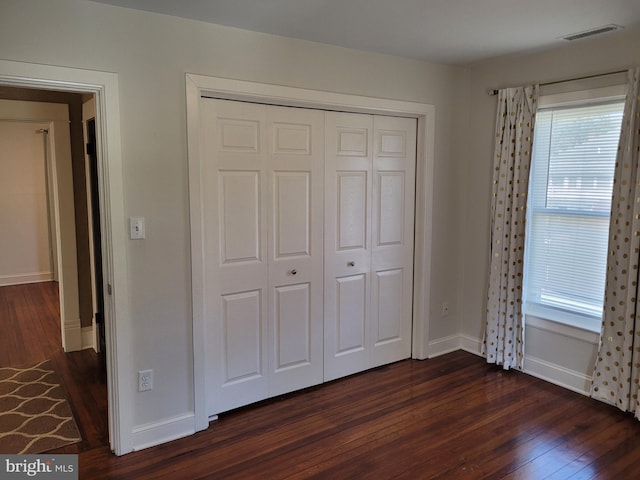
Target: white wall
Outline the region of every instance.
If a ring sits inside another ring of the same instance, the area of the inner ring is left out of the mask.
[[[41,210],[40,215],[49,217],[48,227],[51,231],[46,233],[50,240],[54,263],[59,281],[60,309],[61,320],[64,327],[62,331],[62,345],[66,352],[81,349],[78,284],[78,275],[76,253],[75,216],[72,175],[72,164],[68,106],[64,104],[0,99],[0,119],[27,122],[33,125],[33,131],[37,128],[46,128],[49,132],[46,138],[41,136],[38,140],[46,147],[49,207],[49,212]],[[12,188],[17,179],[16,175],[2,177],[4,185],[0,185],[0,191]],[[5,229],[16,220],[2,219],[1,228]],[[20,249],[14,246],[15,253]],[[45,199],[44,204],[46,210],[47,204]],[[22,241],[27,244],[28,239]]]
[[[16,136],[11,138],[11,144],[15,147],[28,147],[36,156],[41,157],[38,162],[47,162],[49,172],[45,176],[44,171],[24,170],[24,165],[20,167],[21,173],[14,169],[0,172],[0,194],[5,202],[10,197],[21,196],[19,205],[15,205],[11,212],[4,207],[2,215],[12,215],[16,218],[2,217],[0,224],[4,227],[1,235],[6,243],[0,249],[3,253],[2,260],[7,267],[0,267],[0,277],[6,277],[0,283],[20,283],[15,273],[17,267],[25,276],[24,281],[58,280],[57,235],[55,229],[55,210],[53,201],[47,202],[47,186],[41,181],[48,180],[49,200],[54,197],[53,154],[46,158],[45,149],[46,139],[44,135],[34,133],[36,129],[46,128],[51,130],[51,122],[58,123],[60,128],[68,123],[69,115],[67,106],[61,104],[0,99],[0,121],[10,122],[14,120],[23,125],[19,130],[24,136],[18,145]],[[34,204],[24,203],[25,194],[35,201],[33,185],[27,185],[25,175],[39,184],[37,197],[40,207],[36,209]],[[62,175],[66,174],[66,166],[70,167],[70,158],[64,157],[61,161]],[[1,150],[3,163],[10,154],[4,146]],[[28,212],[40,217],[40,221],[29,221]],[[9,263],[13,265],[14,274],[7,274]],[[12,235],[8,225],[14,225],[16,232]],[[62,145],[60,155],[69,155]],[[48,203],[49,212],[43,212],[42,205],[46,208]],[[37,248],[32,242],[37,242]]]
[[[8,285],[51,280],[53,276],[48,214],[45,145],[44,135],[36,131],[41,128],[47,128],[49,124],[2,120],[3,114],[0,103],[0,226],[0,285]]]
[[[561,48],[534,54],[504,57],[470,66],[470,100],[466,110],[467,124],[465,128],[465,150],[460,160],[462,178],[459,224],[461,242],[460,249],[463,258],[460,264],[461,293],[460,304],[461,333],[478,340],[482,337],[488,279],[489,235],[490,220],[489,216],[494,125],[495,121],[496,98],[487,94],[488,89],[554,81],[624,69],[640,64],[640,27],[614,35],[580,41]],[[578,390],[584,390],[593,369],[598,335],[572,329],[564,329],[562,333],[551,333],[546,323],[535,327],[528,326],[526,333],[526,368],[531,372]]]
[[[132,341],[132,385],[136,385],[136,370],[154,368],[154,389],[132,397],[135,426],[155,424],[193,411],[188,201],[185,100],[185,72],[336,92],[429,103],[436,106],[436,142],[433,241],[433,270],[439,273],[432,279],[430,339],[454,335],[459,331],[457,291],[460,258],[453,240],[458,232],[459,172],[454,159],[458,145],[450,140],[452,129],[460,119],[455,116],[457,93],[466,91],[466,70],[306,42],[76,0],[3,0],[0,18],[0,59],[13,60],[115,72],[119,75],[122,145],[126,215],[146,217],[146,240],[129,243],[128,253],[131,317]],[[451,303],[449,317],[440,317],[443,301]]]

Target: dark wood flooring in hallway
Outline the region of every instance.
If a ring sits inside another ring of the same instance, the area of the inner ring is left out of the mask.
[[[62,349],[58,287],[55,281],[38,283],[0,287],[0,367],[17,367],[30,365],[46,360],[51,360],[68,395],[69,402],[83,439],[81,442],[63,447],[54,452],[61,453],[79,453],[89,449],[108,445],[106,368],[103,355],[96,354],[92,349],[66,353]]]

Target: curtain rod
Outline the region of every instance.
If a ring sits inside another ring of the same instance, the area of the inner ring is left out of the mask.
[[[628,69],[622,70],[614,71],[606,73],[589,75],[585,76],[571,78],[562,80],[547,82],[539,84],[541,86],[545,86],[563,83],[594,78],[601,77],[618,74],[625,73],[629,70]],[[499,93],[499,89],[490,89],[488,92],[489,95],[494,96]]]

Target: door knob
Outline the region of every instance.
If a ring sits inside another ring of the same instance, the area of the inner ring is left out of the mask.
[[[354,267],[355,266],[355,262],[353,261],[349,261],[347,265],[350,267]]]

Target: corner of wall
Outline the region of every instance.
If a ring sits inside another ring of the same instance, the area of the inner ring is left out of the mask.
[[[456,334],[449,336],[434,340],[429,342],[429,354],[427,358],[432,358],[459,350],[463,350],[479,356],[484,356],[481,351],[482,340],[478,338],[472,337],[465,334]]]

